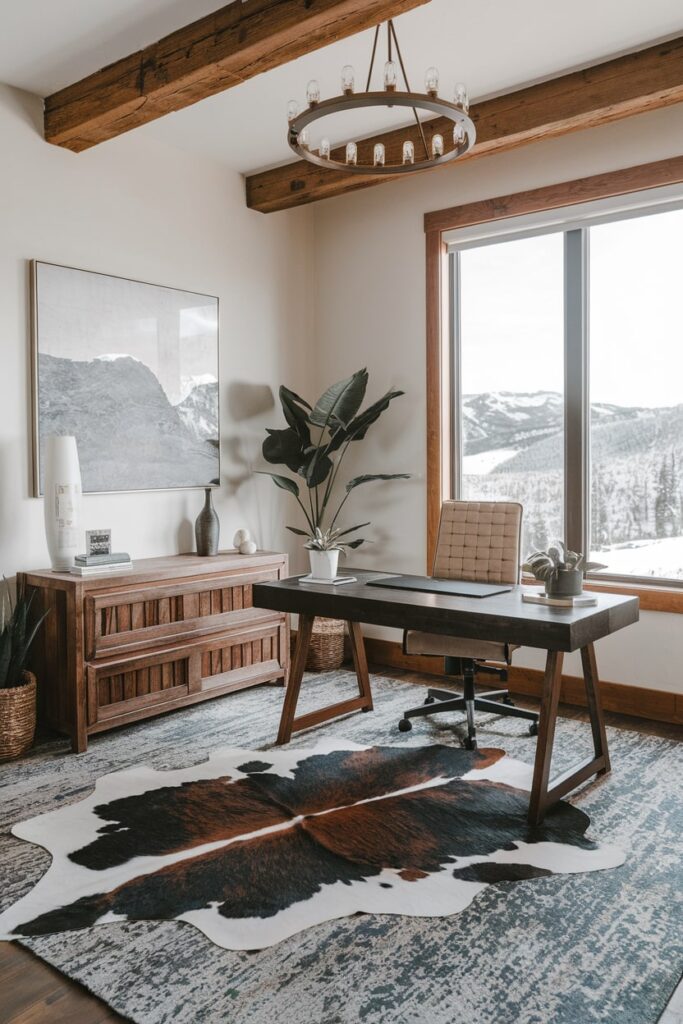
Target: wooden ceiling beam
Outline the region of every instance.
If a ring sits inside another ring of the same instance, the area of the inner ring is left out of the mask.
[[[525,144],[604,124],[683,101],[683,36],[672,40],[476,104],[471,112],[477,131],[477,141],[472,150],[456,162],[506,151]],[[301,160],[271,170],[248,176],[246,182],[247,206],[265,213],[287,209],[398,179],[398,174],[382,177],[328,170]],[[417,153],[421,144],[416,126],[409,126],[358,142],[358,163],[371,162],[374,143],[384,142],[388,163],[400,162],[402,144],[407,139],[413,140]],[[427,137],[436,132],[447,132],[451,127],[445,119],[435,118],[424,123]],[[333,158],[344,160],[344,148],[333,151]]]
[[[294,59],[429,2],[425,0],[237,0],[194,23],[52,95],[45,99],[44,132],[47,141],[79,152],[157,118],[190,105]]]

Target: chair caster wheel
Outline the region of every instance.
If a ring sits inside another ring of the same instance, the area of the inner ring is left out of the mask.
[[[538,736],[538,723],[533,721],[529,727],[529,736]]]
[[[512,699],[508,696],[502,699],[502,703],[505,705],[510,706],[514,706],[514,703]]]
[[[465,749],[470,750],[477,750],[477,743],[476,738],[470,737],[468,736],[464,742]]]
[[[436,703],[436,699],[433,697],[429,696],[425,698],[424,703],[426,705],[428,705]]]
[[[399,721],[398,726],[399,731],[404,732],[409,732],[412,728],[412,724],[410,720],[404,718]]]

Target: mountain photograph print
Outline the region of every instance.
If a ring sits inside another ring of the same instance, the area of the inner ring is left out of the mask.
[[[218,298],[37,261],[33,263],[33,338],[35,435],[34,440],[35,494],[43,494],[45,438],[51,435],[74,435],[77,442],[84,493],[201,487],[219,482]]]

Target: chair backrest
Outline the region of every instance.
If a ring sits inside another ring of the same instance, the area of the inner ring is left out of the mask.
[[[483,582],[514,584],[519,582],[522,515],[523,509],[518,502],[474,502],[450,500],[443,502],[433,572],[433,577]]]

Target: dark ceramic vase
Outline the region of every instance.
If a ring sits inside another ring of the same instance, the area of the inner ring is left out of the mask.
[[[219,546],[220,526],[219,518],[213,506],[211,488],[205,488],[205,503],[195,522],[195,531],[197,554],[201,556],[212,556],[217,554]]]

